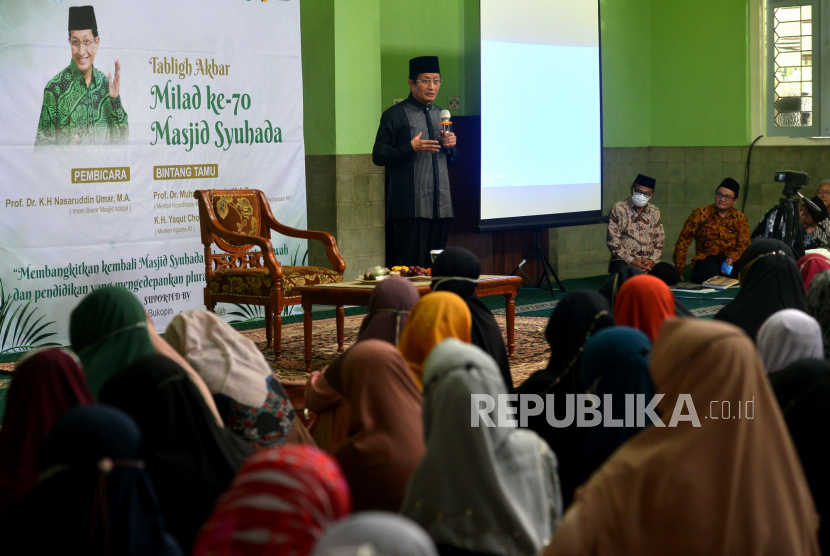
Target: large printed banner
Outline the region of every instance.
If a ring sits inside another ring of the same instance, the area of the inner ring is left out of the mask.
[[[103,285],[121,285],[135,293],[161,330],[179,312],[202,306],[205,268],[194,189],[256,188],[264,190],[277,219],[291,227],[306,228],[306,213],[299,0],[177,0],[99,0],[91,6],[58,0],[0,2],[0,285],[4,295],[0,315],[0,353],[18,351],[43,342],[68,343],[69,313],[84,295]],[[307,242],[273,234],[272,243],[282,265],[303,260]],[[219,304],[216,312],[236,321],[254,315],[250,308]]]

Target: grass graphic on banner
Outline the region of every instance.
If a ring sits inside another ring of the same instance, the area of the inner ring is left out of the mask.
[[[47,332],[47,327],[54,325],[55,321],[40,324],[46,315],[41,316],[29,324],[37,311],[37,307],[32,307],[32,299],[25,303],[12,301],[12,293],[6,294],[1,279],[0,281],[0,354],[18,352],[24,352],[37,347],[59,346],[56,342],[39,343],[49,337],[56,335],[56,332]]]
[[[264,320],[265,316],[264,310],[264,306],[258,305],[237,304],[232,304],[241,310],[239,311],[228,312],[229,315],[240,317],[242,319],[231,320],[230,323],[243,323],[258,320]],[[300,246],[298,245],[295,254],[291,257],[290,266],[297,266],[297,260],[299,256],[299,250]],[[283,316],[289,316],[293,314],[295,305],[283,307]],[[301,266],[305,265],[308,254],[307,248],[301,262]]]

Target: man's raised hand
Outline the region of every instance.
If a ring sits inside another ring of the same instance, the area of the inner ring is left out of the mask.
[[[120,93],[120,64],[119,60],[115,60],[115,76],[111,73],[108,74],[109,80],[109,96],[113,98],[117,98]]]
[[[430,140],[424,140],[420,139],[422,132],[419,132],[411,141],[412,147],[415,152],[423,152],[436,153],[440,151],[441,146],[438,141]]]

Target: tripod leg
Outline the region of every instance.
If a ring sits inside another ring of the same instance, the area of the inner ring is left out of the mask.
[[[540,262],[543,262],[545,270],[545,276],[548,280],[552,292],[553,294],[552,285],[550,279],[548,276],[548,272],[553,276],[557,284],[562,292],[567,292],[566,288],[564,287],[555,271],[554,270],[548,258],[540,248]]]

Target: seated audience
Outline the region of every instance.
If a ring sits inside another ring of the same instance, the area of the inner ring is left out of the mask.
[[[824,353],[824,357],[830,359],[830,271],[824,271],[814,277],[806,296],[806,312],[815,318],[821,327],[823,336]]]
[[[455,338],[467,343],[471,341],[472,316],[468,307],[461,297],[451,292],[440,291],[427,294],[414,306],[400,336],[399,349],[408,363],[417,387],[422,390],[422,382],[423,364],[434,347],[446,338]]]
[[[666,427],[651,426],[622,445],[582,488],[545,553],[546,556],[619,554],[740,555],[820,554],[817,538],[818,518],[800,462],[755,348],[739,329],[728,324],[691,319],[673,319],[667,322],[651,356],[650,369],[657,392],[665,395],[656,407]],[[752,399],[753,419],[720,419],[720,407],[729,401],[732,413]],[[695,419],[687,402],[681,412],[689,418],[670,424],[681,395],[689,394],[698,413]],[[717,419],[708,417],[710,405],[718,407]]]
[[[626,395],[643,395],[646,402],[654,396],[654,386],[648,370],[648,363],[652,347],[651,342],[643,332],[626,326],[616,326],[596,332],[586,343],[579,370],[580,381],[587,386],[587,392],[599,396],[604,419],[608,419],[609,413],[605,413],[608,402],[606,395],[612,396],[610,417],[624,423],[626,415]],[[582,468],[583,480],[587,480],[620,445],[644,428],[633,424],[618,427],[606,426],[591,427],[587,433]]]
[[[665,319],[675,316],[675,298],[664,282],[652,276],[643,275],[633,277],[625,282],[620,289],[615,302],[614,317],[617,324],[633,327],[644,332],[649,338],[651,342],[655,342]]]
[[[305,386],[305,400],[306,408],[316,413],[316,417],[310,429],[318,447],[331,454],[349,436],[350,410],[349,404],[343,395],[342,382],[340,376],[342,364],[351,347],[343,353],[337,355],[329,364],[323,372],[313,371]],[[357,342],[369,339],[381,340],[396,346],[411,309],[418,302],[420,295],[411,281],[404,278],[392,277],[378,283],[369,298],[366,315],[358,333]]]
[[[284,443],[296,421],[293,407],[281,384],[272,374],[271,367],[255,344],[211,312],[198,309],[178,314],[167,327],[164,338],[192,367],[204,381],[212,394],[227,429],[255,445],[266,447]]]
[[[686,262],[687,252],[692,242],[695,241],[695,255],[691,262],[692,273],[691,278],[692,282],[701,283],[715,276],[722,275],[721,266],[725,263],[732,267],[750,243],[749,225],[745,215],[733,207],[739,195],[739,185],[733,178],[725,178],[716,191],[714,204],[695,209],[687,220],[678,238],[674,251],[674,262],[682,277]]]
[[[367,511],[352,514],[327,528],[319,541],[315,545],[311,556],[340,556],[350,549],[357,549],[363,547],[371,547],[375,554],[385,556],[438,556],[437,549],[432,539],[422,527],[413,521],[396,513],[373,511]]]
[[[816,204],[819,210],[817,211],[808,205],[804,205],[799,208],[801,225],[803,230],[803,245],[798,247],[794,245],[791,246],[796,253],[802,254],[805,250],[830,247],[830,244],[826,243],[821,234],[816,235],[817,225],[828,218],[828,209],[820,197],[814,196],[811,200]],[[778,221],[778,205],[767,211],[752,233],[752,239],[759,238],[769,238],[783,240],[786,233],[786,224],[782,216],[776,231],[776,221]]]
[[[610,209],[607,231],[607,246],[612,255],[608,269],[609,274],[613,274],[625,265],[633,265],[645,272],[661,276],[670,285],[676,284],[680,278],[678,271],[667,263],[661,263],[660,259],[665,245],[665,235],[659,209],[648,202],[654,194],[656,179],[639,174],[632,185],[630,198],[617,203]]]
[[[760,242],[756,240],[746,251],[739,262],[741,269],[739,274],[741,286],[735,298],[716,314],[714,318],[740,326],[754,341],[759,328],[772,314],[787,308],[806,310],[805,295],[800,274],[792,256],[792,252],[783,242],[767,239]]]
[[[156,353],[163,355],[178,363],[197,387],[219,425],[223,424],[210,390],[201,378],[190,366],[156,331],[150,318],[135,295],[121,287],[106,286],[98,289],[86,296],[73,310],[70,317],[70,339],[73,349],[81,359],[91,391],[97,397],[102,386],[109,377],[139,358]]]
[[[557,304],[552,313],[545,331],[545,338],[550,347],[550,360],[546,368],[536,372],[516,389],[518,394],[536,394],[544,399],[548,393],[561,402],[554,404],[554,417],[559,420],[564,420],[566,415],[565,399],[568,394],[583,394],[589,385],[584,385],[579,378],[580,358],[585,345],[592,335],[603,329],[614,326],[611,308],[605,298],[596,292],[579,290],[569,294]],[[583,481],[582,461],[588,428],[575,427],[575,423],[563,428],[553,427],[547,421],[545,414],[527,417],[528,427],[544,439],[557,456],[564,507],[569,505],[575,489]]]
[[[425,453],[422,418],[422,395],[412,379],[408,365],[399,351],[392,344],[380,340],[368,339],[355,344],[349,351],[342,365],[340,377],[344,395],[351,408],[348,438],[333,453],[340,464],[352,491],[352,504],[355,511],[372,510],[399,511],[407,483]]]
[[[830,479],[827,472],[826,446],[823,441],[830,435],[830,423],[828,419],[827,408],[830,401],[830,364],[826,361],[818,359],[805,359],[791,364],[783,370],[770,376],[770,380],[805,473],[817,510],[823,521],[830,516]],[[819,526],[819,541],[823,553],[830,553],[830,525]]]
[[[496,397],[507,392],[497,366],[491,357],[477,347],[449,338],[437,346],[430,355],[424,368],[424,429],[427,448],[426,455],[409,482],[401,512],[424,527],[436,543],[441,556],[478,554],[501,555],[535,555],[548,543],[559,522],[563,508],[557,473],[556,456],[534,432],[519,428],[479,426],[470,427],[470,394],[481,394]]]
[[[137,422],[144,436],[144,457],[147,471],[156,487],[167,527],[180,544],[185,553],[190,554],[194,535],[207,518],[217,498],[232,480],[244,457],[254,451],[253,447],[234,434],[218,426],[204,400],[184,370],[173,361],[160,355],[150,355],[137,360],[110,378],[101,389],[100,400],[126,412]]]
[[[770,316],[759,329],[757,336],[758,351],[764,363],[767,373],[775,373],[795,362],[804,359],[823,358],[824,350],[821,326],[815,319],[803,311],[794,309],[783,309]]]
[[[184,554],[174,539],[166,530],[155,492],[142,461],[142,434],[135,422],[123,412],[107,406],[93,405],[71,409],[58,419],[43,448],[39,483],[17,505],[0,528],[4,555],[39,555],[58,554],[81,555],[180,556]]]
[[[198,533],[193,552],[193,556],[280,555],[305,556],[310,554],[317,539],[321,537],[326,528],[349,513],[351,506],[348,486],[338,466],[330,456],[314,447],[288,444],[278,448],[262,450],[247,458],[228,489],[219,499],[208,520]]]
[[[643,274],[640,269],[631,265],[625,265],[618,271],[610,276],[603,283],[597,291],[608,300],[613,309],[619,289],[629,278]],[[694,316],[675,296],[675,312],[677,316],[692,317]]]
[[[79,359],[70,351],[57,348],[30,351],[17,363],[6,397],[7,401],[0,431],[0,522],[14,504],[37,484],[37,478],[42,448],[56,421],[66,412],[76,406],[96,403],[89,389]]]
[[[467,304],[472,317],[471,343],[479,347],[492,356],[499,366],[509,392],[513,392],[514,388],[506,345],[503,334],[492,313],[476,295],[476,287],[481,271],[481,265],[476,255],[466,249],[456,247],[445,249],[435,260],[432,267],[432,291],[448,291],[458,294]]]
[[[830,270],[830,259],[826,256],[819,253],[810,253],[798,260],[797,264],[800,271],[805,292],[808,292],[811,282],[816,275],[826,270]]]

